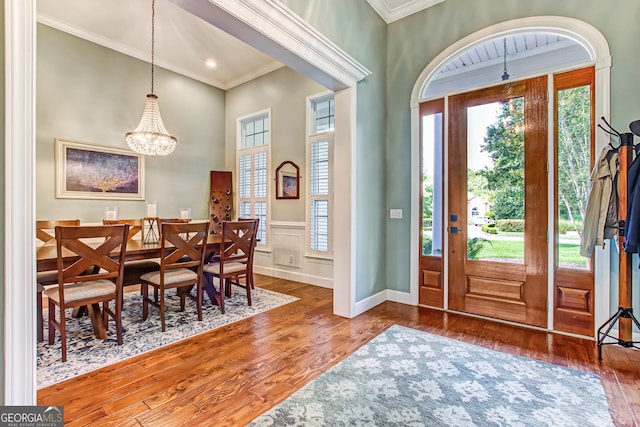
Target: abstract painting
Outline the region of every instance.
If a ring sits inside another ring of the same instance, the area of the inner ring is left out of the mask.
[[[112,147],[106,147],[56,139],[56,198],[94,199],[144,200],[144,157],[131,151]]]

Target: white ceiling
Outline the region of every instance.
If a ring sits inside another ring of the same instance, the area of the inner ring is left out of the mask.
[[[188,12],[168,0],[156,0],[155,43],[155,63],[159,66],[217,87],[226,90],[282,67],[281,63]],[[151,62],[151,0],[37,0],[37,13],[39,22],[145,61]],[[501,37],[465,52],[441,70],[438,78],[473,71],[502,63],[504,55]],[[557,50],[570,41],[542,34],[528,34],[507,37],[507,54],[510,62],[523,55],[528,56]],[[367,0],[387,23],[437,4],[446,0]],[[209,59],[216,63],[215,69],[205,66]]]
[[[225,90],[282,67],[281,63],[242,42],[166,0],[156,0],[155,23],[155,64],[162,67]],[[151,62],[151,0],[37,0],[37,13],[39,22],[145,61]],[[214,60],[216,68],[207,68],[206,60]]]
[[[284,65],[277,61],[189,13],[168,0],[156,0],[155,43],[155,64],[159,66],[225,90],[280,68]],[[151,0],[37,0],[37,14],[39,22],[147,62],[151,62]],[[384,19],[390,22],[445,0],[367,0]],[[216,68],[208,68],[205,63],[210,59],[216,63]]]

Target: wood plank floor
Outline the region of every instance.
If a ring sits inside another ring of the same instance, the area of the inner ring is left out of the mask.
[[[257,286],[300,297],[298,301],[256,316],[41,390],[38,394],[38,405],[64,405],[65,426],[108,425],[139,426],[242,426],[287,397],[392,325],[399,324],[489,348],[548,362],[600,375],[616,426],[632,426],[640,423],[640,351],[613,345],[603,347],[603,361],[598,361],[596,342],[517,327],[470,317],[396,303],[386,302],[351,320],[332,315],[332,290],[257,275]]]

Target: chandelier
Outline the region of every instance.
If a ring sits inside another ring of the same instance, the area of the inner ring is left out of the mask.
[[[154,58],[155,54],[154,50],[155,16],[155,0],[152,0],[151,50],[151,93],[146,96],[146,101],[142,117],[136,129],[131,132],[127,132],[125,136],[128,145],[133,151],[144,155],[155,156],[164,156],[172,153],[178,140],[173,136],[169,134],[163,124],[158,105],[158,98],[154,93]]]

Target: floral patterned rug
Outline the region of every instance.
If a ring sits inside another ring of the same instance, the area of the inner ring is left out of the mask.
[[[89,317],[71,318],[71,310],[67,314],[67,362],[61,363],[61,347],[58,333],[54,345],[47,344],[47,326],[44,331],[45,341],[38,343],[37,367],[38,389],[45,387],[155,349],[272,309],[294,301],[298,298],[259,288],[252,289],[252,307],[247,306],[245,290],[234,286],[232,297],[225,299],[225,314],[221,314],[219,307],[211,304],[206,295],[203,307],[203,321],[197,321],[195,302],[189,298],[184,312],[179,312],[179,297],[172,291],[167,292],[166,307],[166,332],[161,331],[159,311],[150,305],[148,321],[142,321],[142,300],[139,292],[130,292],[125,294],[123,310],[123,345],[117,346],[113,320],[109,319],[109,329],[107,339],[103,340],[97,339],[94,335]],[[49,316],[45,308],[45,319]]]
[[[401,326],[394,325],[340,363],[275,407],[253,421],[250,426],[490,426],[591,426],[604,427],[613,425],[599,376],[547,363],[495,351]]]

